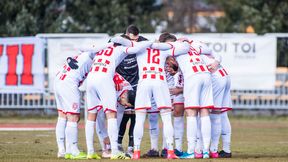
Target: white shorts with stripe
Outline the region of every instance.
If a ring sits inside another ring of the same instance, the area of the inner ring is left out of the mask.
[[[78,83],[74,83],[76,82],[68,79],[70,78],[65,79],[67,80],[61,80],[55,79],[54,84],[54,92],[58,111],[65,113],[72,114],[80,114],[80,100],[81,94],[79,89],[78,88]]]
[[[194,108],[213,108],[213,94],[212,89],[211,74],[209,73],[198,73],[200,74],[196,74],[189,76],[190,77],[184,79],[185,81],[184,87],[183,91],[184,90],[183,94],[185,99],[184,101],[184,105],[185,109]]]
[[[232,109],[232,103],[230,91],[231,84],[230,77],[226,75],[227,76],[218,76],[212,75],[213,96],[214,100],[214,110],[217,110],[223,112],[227,111]]]
[[[171,101],[168,87],[166,82],[164,81],[159,81],[147,79],[146,80],[142,80],[140,83],[139,81],[136,94],[135,106],[135,110],[146,109],[151,109],[151,101],[152,97],[153,97],[157,106],[157,109],[167,108],[171,108]]]
[[[184,103],[184,98],[183,94],[179,94],[177,95],[173,95],[172,98],[172,102],[173,106],[176,105],[183,105]]]
[[[92,110],[94,108],[98,108],[99,112],[99,108],[103,108],[105,113],[107,110],[117,112],[116,105],[117,103],[115,86],[114,85],[113,78],[108,77],[99,75],[91,74],[93,75],[88,75],[87,80],[87,104],[88,110]]]

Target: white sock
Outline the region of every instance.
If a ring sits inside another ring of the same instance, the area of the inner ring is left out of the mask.
[[[175,148],[180,151],[182,151],[183,133],[184,135],[184,117],[182,116],[180,117],[174,117],[174,132],[175,144]]]
[[[102,150],[105,150],[104,140],[106,136],[107,138],[108,136],[106,125],[106,120],[104,112],[101,109],[100,113],[99,111],[97,115],[96,126],[96,131],[99,141],[99,142],[101,146]]]
[[[61,152],[65,152],[65,131],[67,120],[64,118],[58,117],[58,119],[55,130],[57,143],[58,147],[58,151]]]
[[[141,142],[143,135],[144,128],[144,124],[146,116],[146,113],[137,113],[136,111],[136,118],[134,130],[134,151],[139,151],[140,149]]]
[[[125,109],[126,108],[121,105],[118,105],[117,108],[117,123],[118,131],[120,129],[120,125],[123,118],[124,113]]]
[[[161,125],[163,125],[162,128],[163,126],[162,131],[162,149],[168,149],[167,140],[165,136],[164,128],[164,124]],[[162,123],[163,123],[163,122],[162,121]]]
[[[118,145],[117,141],[118,135],[117,120],[116,118],[111,118],[107,120],[108,122],[107,121],[108,125],[108,135],[110,140],[111,148],[111,154],[114,155],[112,154],[117,154],[118,152]]]
[[[150,135],[151,149],[156,150],[158,150],[158,145],[159,131],[158,116],[158,114],[150,114],[148,115],[149,121],[149,131]]]
[[[200,153],[198,154],[202,153],[203,149],[203,142],[201,130],[201,122],[200,117],[197,117],[197,140],[196,145],[195,152]]]
[[[207,152],[209,151],[209,147],[211,140],[211,124],[210,117],[208,116],[205,116],[201,117],[201,130],[203,142],[203,152]]]
[[[197,118],[194,116],[188,116],[187,119],[187,126],[186,131],[187,129],[187,135],[188,147],[187,152],[190,154],[194,152],[196,142],[197,132]]]
[[[173,142],[174,128],[173,130],[172,119],[172,113],[170,112],[161,112],[161,116],[163,125],[163,133],[166,139],[167,149],[170,150],[174,150]]]
[[[211,124],[211,139],[210,152],[213,152],[214,153],[218,151],[219,137],[220,139],[221,131],[221,118],[220,114],[210,114]]]
[[[70,147],[71,154],[75,156],[79,154],[80,152],[78,148],[78,124],[79,123],[75,122],[68,121],[67,124],[65,133],[66,135],[66,137],[68,144]]]
[[[88,120],[86,121],[85,130],[86,140],[87,150],[87,154],[93,154],[95,152],[94,149],[94,133],[96,122],[94,121]]]
[[[231,147],[230,149],[231,139],[231,126],[228,116],[227,112],[225,112],[221,114],[221,125],[222,127],[221,132],[222,136],[223,150],[228,153],[231,153]]]

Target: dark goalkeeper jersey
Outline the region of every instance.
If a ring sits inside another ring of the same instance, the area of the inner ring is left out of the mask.
[[[118,73],[133,86],[134,90],[135,89],[139,79],[138,72],[138,65],[137,63],[136,54],[134,54],[126,56],[124,60],[117,66],[116,71]],[[139,35],[138,42],[142,41],[147,40],[147,39]]]
[[[137,63],[136,54],[134,54],[126,56],[124,60],[117,66],[116,71],[118,73],[133,86],[137,84],[139,79],[138,72],[138,67]]]

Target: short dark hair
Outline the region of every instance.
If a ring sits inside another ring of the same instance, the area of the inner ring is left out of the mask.
[[[177,39],[176,36],[173,35],[167,32],[163,33],[159,36],[159,41],[161,42],[165,42],[170,39],[174,41],[178,40]]]
[[[129,25],[126,29],[126,33],[130,33],[134,35],[138,35],[139,34],[139,30],[137,26],[133,25]]]

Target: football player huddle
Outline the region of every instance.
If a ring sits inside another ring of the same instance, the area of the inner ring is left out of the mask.
[[[230,79],[228,73],[221,64],[222,58],[207,47],[205,43],[184,38],[177,38],[169,33],[162,33],[157,41],[150,41],[139,35],[139,30],[135,25],[131,25],[126,28],[125,34],[111,38],[109,42],[96,48],[92,51],[85,51],[74,57],[68,57],[63,66],[57,74],[54,83],[55,96],[58,110],[58,120],[56,126],[56,137],[58,149],[57,157],[68,159],[99,159],[103,158],[118,159],[139,159],[143,157],[163,157],[169,159],[220,158],[228,158],[232,156],[230,148],[231,138],[231,127],[227,113],[232,107],[230,91]],[[87,119],[85,123],[85,129],[87,153],[81,152],[78,147],[78,123],[80,119],[80,103],[81,95],[79,87],[86,79],[86,90],[85,99],[87,103]],[[141,141],[143,136],[146,114],[148,114],[151,149],[141,157]],[[159,134],[158,117],[160,115],[163,125],[163,144],[161,152],[159,152],[158,143]],[[128,149],[123,149],[122,142],[126,129],[126,125],[130,119]],[[94,135],[95,129],[102,149],[102,156],[98,155],[94,148]],[[187,132],[187,151],[182,151],[184,128]],[[218,146],[221,135],[223,148],[218,152]]]

